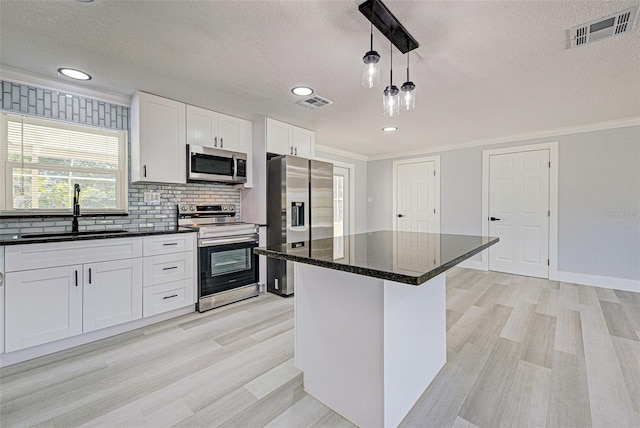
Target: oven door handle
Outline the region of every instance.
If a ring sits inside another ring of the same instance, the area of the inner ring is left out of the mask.
[[[199,247],[206,247],[218,245],[238,243],[251,242],[258,242],[258,235],[248,235],[250,236],[227,238],[221,238],[201,239],[198,243]]]

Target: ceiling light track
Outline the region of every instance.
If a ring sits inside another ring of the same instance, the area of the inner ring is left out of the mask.
[[[379,0],[368,0],[359,5],[359,10],[398,50],[404,54],[413,50],[419,47],[418,43],[384,4]]]

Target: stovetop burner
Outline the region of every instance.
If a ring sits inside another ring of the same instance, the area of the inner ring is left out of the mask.
[[[183,227],[190,228],[197,231],[200,238],[214,234],[252,234],[257,233],[257,226],[253,224],[238,221],[236,217],[236,206],[233,204],[223,204],[206,203],[202,204],[177,204],[177,227]],[[220,229],[214,233],[213,229]]]

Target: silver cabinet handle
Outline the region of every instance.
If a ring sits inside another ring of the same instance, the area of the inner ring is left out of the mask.
[[[217,147],[217,137],[215,137],[214,140],[214,146]]]
[[[78,272],[79,271],[75,270],[75,286],[78,287]]]
[[[92,282],[92,271],[90,267],[88,272],[89,276],[88,281],[90,285]]]
[[[164,243],[163,246],[171,246],[178,245],[178,243],[176,242],[172,242],[174,243]]]
[[[174,267],[169,267],[163,268],[163,271],[169,270],[176,269],[179,267],[177,266],[172,266]]]
[[[290,154],[293,155],[293,146],[291,146],[290,149]]]
[[[143,167],[144,172],[143,176],[144,174],[144,177],[147,177],[147,167],[145,164]]]
[[[223,145],[223,137],[221,137],[220,140],[220,146],[222,149]]]
[[[295,147],[294,150],[296,157],[297,155],[297,147]]]
[[[163,301],[164,299],[168,299],[179,296],[176,294],[172,294],[174,295],[168,296],[163,297]]]

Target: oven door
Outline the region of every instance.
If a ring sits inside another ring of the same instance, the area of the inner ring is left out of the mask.
[[[199,298],[211,295],[258,282],[258,256],[253,254],[253,249],[258,246],[256,240],[246,241],[239,237],[240,242],[236,242],[199,247]],[[202,240],[206,241],[226,241],[224,240]],[[227,242],[235,239],[226,239]]]

